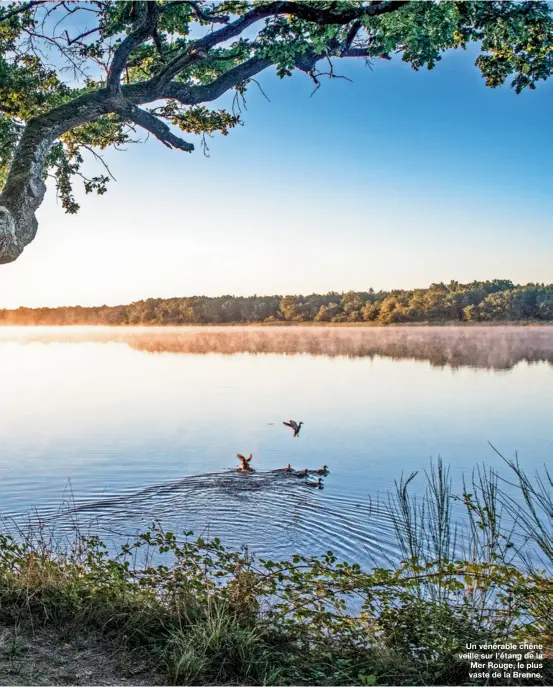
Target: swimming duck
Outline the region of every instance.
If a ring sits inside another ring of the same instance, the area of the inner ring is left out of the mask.
[[[308,471],[309,470],[305,469],[301,471],[296,471],[293,473],[295,477],[302,478],[307,477],[308,473]]]
[[[274,470],[272,471],[275,472],[293,472],[293,469],[292,469],[290,464],[288,464],[287,467]]]
[[[293,429],[294,431],[293,436],[296,437],[298,436],[300,431],[301,427],[304,424],[301,420],[298,424],[297,422],[293,420],[289,420],[289,422],[283,422],[283,424]]]
[[[249,464],[252,459],[252,454],[250,453],[247,458],[240,454],[237,454],[237,456],[240,461],[241,465],[238,469],[245,472],[252,471],[252,469]]]
[[[323,475],[327,475],[329,472],[328,467],[325,465],[323,465],[323,467],[319,469],[315,469],[310,471],[311,473]]]
[[[323,483],[321,478],[318,478],[317,482],[305,481],[305,485],[313,488],[317,488],[321,489],[325,487],[323,487]]]

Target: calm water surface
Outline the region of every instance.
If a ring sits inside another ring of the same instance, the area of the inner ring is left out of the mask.
[[[219,537],[232,548],[243,544],[264,555],[283,558],[295,551],[312,554],[331,548],[343,558],[369,563],[395,551],[391,523],[373,504],[392,487],[401,474],[424,469],[440,455],[449,464],[456,484],[480,462],[502,469],[502,460],[490,449],[489,441],[510,458],[517,452],[522,465],[531,471],[550,465],[553,454],[553,328],[323,328],[212,327],[177,329],[0,328],[0,514],[7,522],[22,521],[32,512],[64,529],[69,521],[63,513],[71,500],[80,520],[116,539],[146,527],[156,518],[168,527]],[[297,469],[330,466],[323,490],[308,489],[299,479],[269,473],[289,463]],[[237,453],[253,453],[254,475],[234,474]],[[290,418],[306,423],[297,439],[281,422]],[[414,488],[424,488],[424,479],[419,474]]]

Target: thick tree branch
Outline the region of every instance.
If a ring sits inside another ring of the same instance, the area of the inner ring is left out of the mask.
[[[194,63],[204,59],[207,55],[206,49],[200,49],[193,47],[173,60],[153,78],[151,80],[152,85],[161,92],[165,85],[186,68]]]
[[[24,3],[13,9],[3,14],[0,14],[0,23],[12,17],[22,13],[36,6],[44,4],[50,0],[32,0],[32,1]]]
[[[229,70],[209,84],[189,87],[174,81],[166,85],[163,91],[163,97],[177,100],[186,105],[192,105],[215,100],[226,92],[272,65],[272,61],[265,58],[254,57]]]
[[[401,0],[386,2],[380,2],[354,7],[340,8],[339,4],[334,10],[323,10],[313,4],[291,0],[276,0],[278,1],[258,5],[238,19],[222,28],[209,34],[195,42],[194,48],[207,50],[240,34],[247,28],[259,20],[272,16],[288,14],[304,20],[320,24],[345,25],[352,21],[367,17],[376,16],[396,11],[408,2],[408,0]]]
[[[167,84],[186,67],[191,63],[206,56],[208,50],[217,45],[239,35],[249,26],[263,18],[275,13],[275,7],[282,3],[270,3],[269,5],[261,6],[254,8],[238,19],[222,28],[212,32],[194,42],[190,48],[175,58],[154,78],[158,88],[162,89]]]
[[[175,148],[187,152],[192,152],[194,149],[194,145],[187,142],[172,133],[168,125],[150,113],[126,101],[117,111],[125,120],[129,120],[153,134],[159,140],[165,145],[170,148]]]
[[[254,57],[229,70],[209,84],[194,86],[188,86],[172,80],[163,89],[159,97],[178,100],[182,105],[193,105],[205,102],[211,102],[220,97],[229,90],[258,74],[267,68],[273,65],[272,61],[266,58]],[[312,52],[307,52],[297,58],[295,67],[310,75],[317,62],[329,56]],[[348,51],[342,52],[335,57],[377,57],[389,60],[389,56],[385,54],[375,56],[367,48],[352,48]],[[127,97],[134,99],[130,92]]]
[[[335,24],[344,25],[352,21],[366,17],[377,16],[395,11],[408,2],[408,0],[381,2],[372,2],[367,5],[360,4],[356,7],[341,7],[339,2],[333,9],[323,10],[311,3],[289,0],[268,4],[275,9],[269,14],[289,14],[303,20],[326,25]]]
[[[345,39],[340,47],[342,54],[350,49],[356,37],[362,26],[361,21],[355,21],[350,28]]]
[[[338,8],[331,10],[322,10],[311,4],[292,0],[278,0],[278,1],[258,5],[238,19],[217,30],[210,33],[194,42],[188,50],[174,59],[154,78],[160,88],[162,88],[192,62],[205,56],[210,49],[239,35],[253,24],[262,19],[281,14],[289,14],[304,20],[322,24],[339,24],[343,25],[366,16],[376,16],[396,11],[402,6],[407,4],[408,0],[381,2],[356,7]]]
[[[389,60],[391,59],[389,55],[385,53],[379,55],[375,55],[372,51],[365,47],[360,47],[358,48],[351,48],[348,50],[342,52],[338,57],[351,58],[368,58],[372,57],[375,58],[377,57],[381,59]]]
[[[158,11],[156,3],[151,0],[150,1],[137,3],[141,15],[137,22],[137,28],[126,37],[117,48],[113,57],[109,70],[107,81],[107,90],[113,93],[120,89],[120,81],[122,72],[129,57],[132,51],[152,36],[155,31],[156,27]]]

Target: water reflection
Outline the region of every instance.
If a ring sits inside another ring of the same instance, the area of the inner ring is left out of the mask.
[[[0,341],[39,342],[47,343],[64,342],[120,342],[138,350],[153,353],[210,354],[234,355],[238,353],[295,355],[302,354],[317,356],[359,358],[387,357],[395,360],[402,359],[426,361],[436,367],[469,367],[508,370],[523,361],[531,363],[546,362],[553,366],[553,327],[543,326],[453,327],[390,327],[386,328],[366,327],[210,327],[181,327],[115,328],[99,327],[43,328],[7,327],[0,330]]]

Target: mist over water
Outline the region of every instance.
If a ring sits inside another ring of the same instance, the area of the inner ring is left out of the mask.
[[[552,462],[553,445],[553,328],[545,327],[260,327],[110,328],[0,328],[0,513],[7,522],[23,522],[30,515],[65,531],[76,519],[116,542],[150,525],[153,519],[172,529],[219,537],[230,547],[245,545],[266,556],[285,557],[296,551],[310,555],[332,549],[342,558],[369,564],[394,555],[392,523],[377,505],[403,473],[425,469],[439,454],[451,467],[456,485],[480,462],[502,469],[502,461],[488,445],[489,441],[510,458],[517,452],[522,465],[532,471]],[[271,471],[289,464],[298,469],[330,466],[323,490],[309,488],[299,479]],[[253,453],[253,475],[236,474],[237,453]],[[281,422],[292,418],[305,423],[297,439]],[[424,489],[423,476],[414,483]]]
[[[125,343],[135,349],[153,353],[218,354],[231,355],[239,353],[262,354],[304,354],[333,357],[342,356],[354,358],[381,356],[397,359],[410,359],[430,362],[433,366],[470,367],[483,367],[493,369],[509,369],[521,362],[547,362],[553,365],[553,326],[458,326],[430,327],[421,326],[367,327],[283,326],[217,326],[191,327],[66,327],[16,327],[0,328],[0,341],[15,340],[26,342],[60,343],[65,342],[114,342]]]

